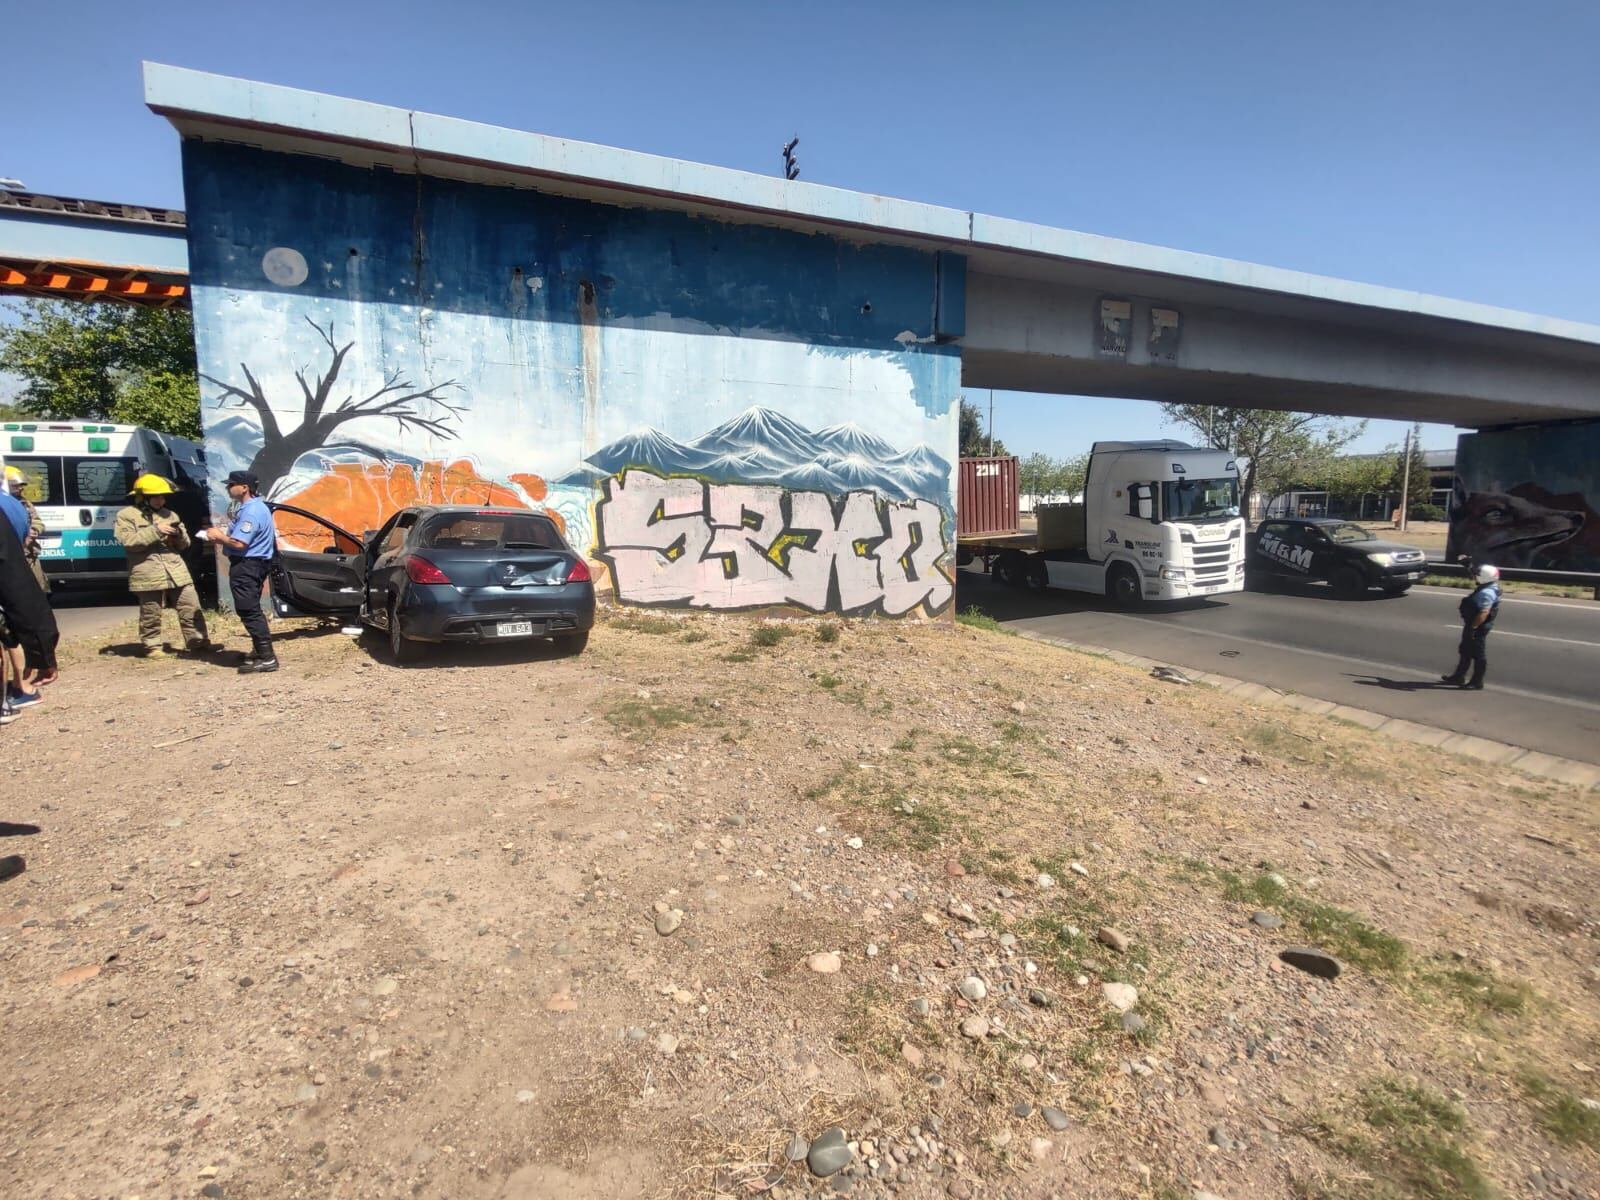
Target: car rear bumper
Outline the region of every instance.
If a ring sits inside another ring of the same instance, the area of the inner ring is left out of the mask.
[[[596,598],[591,584],[573,584],[549,588],[497,588],[457,589],[453,587],[416,585],[408,588],[397,614],[402,635],[417,641],[489,642],[506,640],[497,634],[501,623],[528,622],[532,628],[526,636],[552,636],[580,633],[593,627]]]

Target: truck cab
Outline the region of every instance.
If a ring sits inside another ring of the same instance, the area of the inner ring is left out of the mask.
[[[1121,602],[1176,600],[1244,590],[1245,522],[1241,516],[1237,464],[1228,452],[1196,448],[1174,440],[1149,442],[1098,442],[1093,448],[1084,489],[1085,535],[1081,559],[1102,565],[1104,591]],[[1068,553],[1057,561],[1070,562],[1076,556]],[[1056,556],[1045,550],[1047,564]]]

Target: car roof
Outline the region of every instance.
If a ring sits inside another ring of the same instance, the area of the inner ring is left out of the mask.
[[[475,505],[414,505],[416,512],[431,514],[451,514],[456,513],[519,516],[530,516],[549,520],[548,515],[539,511],[511,506]]]

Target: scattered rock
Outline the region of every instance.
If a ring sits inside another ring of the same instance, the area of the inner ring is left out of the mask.
[[[1275,913],[1264,911],[1257,911],[1252,913],[1249,919],[1252,924],[1265,929],[1277,929],[1282,927],[1284,923],[1283,919]]]
[[[568,992],[563,989],[552,994],[546,1001],[544,1005],[545,1010],[554,1013],[563,1013],[575,1011],[578,1007],[576,999]]]
[[[1079,862],[1074,861],[1069,864],[1069,870],[1081,877],[1087,877],[1088,872],[1085,866]]]
[[[982,1000],[988,995],[988,989],[983,980],[975,976],[969,976],[961,981],[957,988],[959,992],[967,1001],[976,1002]]]
[[[931,1073],[923,1077],[925,1083],[931,1088],[935,1090],[943,1088],[946,1081],[944,1077],[937,1073]]]
[[[1209,1139],[1212,1145],[1225,1152],[1233,1151],[1235,1143],[1230,1135],[1220,1126],[1213,1126],[1209,1132]]]
[[[826,1178],[834,1175],[852,1163],[854,1155],[847,1143],[843,1128],[835,1127],[827,1130],[811,1143],[806,1156],[807,1168],[817,1177]]]
[[[184,901],[185,906],[197,906],[206,902],[210,899],[211,892],[208,887],[202,887],[190,897]]]
[[[516,1092],[515,1097],[515,1102],[520,1105],[530,1103],[534,1100],[535,1096],[534,1092],[528,1089],[523,1089]]]
[[[834,974],[839,972],[842,967],[841,957],[836,951],[813,953],[807,960],[807,965],[813,972],[821,974]]]
[[[55,987],[67,988],[94,978],[100,973],[100,965],[95,963],[81,965],[67,969],[56,976],[53,981]]]
[[[931,1008],[930,1002],[925,998],[919,998],[913,1000],[911,1006],[914,1014],[920,1017],[926,1017],[929,1015]]]
[[[654,925],[657,933],[663,937],[671,935],[681,926],[684,914],[681,910],[674,908],[656,914]]]
[[[666,1057],[674,1055],[680,1043],[678,1037],[670,1033],[664,1032],[658,1036],[656,1045],[659,1052]]]
[[[1300,808],[1307,810],[1315,810],[1318,806],[1312,799],[1305,799],[1301,801]]]
[[[990,1022],[982,1016],[969,1016],[962,1021],[960,1028],[961,1035],[974,1040],[982,1040],[990,1033]]]
[[[1027,706],[1025,702],[1021,700],[1016,700],[1009,705],[1009,709],[1012,713],[1021,715],[1027,712]]]
[[[900,1049],[901,1057],[914,1069],[920,1069],[923,1065],[925,1056],[919,1048],[909,1042],[902,1042]]]
[[[1021,1118],[1026,1118],[1032,1115],[1033,1109],[1032,1105],[1025,1100],[1016,1102],[1013,1107],[1013,1111],[1015,1115]]]
[[[785,1151],[785,1159],[789,1162],[797,1162],[806,1158],[809,1152],[810,1144],[806,1139],[797,1133],[793,1133],[790,1138]]]
[[[852,836],[846,840],[847,847],[858,850],[863,848],[864,842],[862,838],[858,836]]]
[[[1041,989],[1035,988],[1030,990],[1029,995],[1029,1002],[1038,1007],[1049,1007],[1052,1002],[1048,993]]]
[[[1143,1017],[1135,1011],[1124,1012],[1121,1023],[1123,1030],[1131,1035],[1136,1035],[1144,1031],[1146,1027],[1146,1023]]]
[[[1240,755],[1239,761],[1242,765],[1258,767],[1264,765],[1264,761],[1260,756],[1246,752]]]
[[[946,874],[952,877],[963,877],[966,873],[965,869],[961,863],[954,859],[949,859],[945,865]]]
[[[1128,937],[1113,927],[1101,927],[1097,932],[1096,938],[1099,942],[1119,953],[1127,952],[1129,944]]]
[[[1049,1156],[1054,1146],[1052,1139],[1041,1137],[1034,1137],[1030,1143],[1030,1153],[1035,1162],[1042,1161]]]
[[[1138,1000],[1137,990],[1132,985],[1116,982],[1106,982],[1101,985],[1102,996],[1106,1003],[1119,1012],[1126,1012],[1134,1008]]]
[[[1201,1189],[1194,1189],[1191,1193],[1191,1200],[1223,1200],[1223,1197],[1209,1191]]]
[[[1053,888],[1056,884],[1056,879],[1048,873],[1042,872],[1037,875],[1035,883],[1041,889]]]
[[[1279,958],[1290,965],[1315,976],[1330,980],[1338,978],[1342,971],[1342,965],[1336,958],[1318,949],[1307,947],[1290,947],[1280,952]]]
[[[1174,667],[1161,665],[1152,668],[1150,673],[1151,677],[1161,681],[1181,685],[1188,685],[1192,682],[1183,672]]]
[[[1051,1106],[1046,1106],[1040,1111],[1043,1118],[1053,1131],[1060,1132],[1065,1131],[1070,1123],[1066,1114],[1058,1108]]]
[[[374,996],[383,997],[394,994],[398,987],[398,981],[391,977],[383,977],[376,981],[371,989]]]

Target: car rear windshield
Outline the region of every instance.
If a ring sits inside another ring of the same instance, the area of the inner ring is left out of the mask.
[[[557,530],[548,518],[534,514],[492,513],[454,513],[435,517],[424,527],[420,540],[421,547],[444,549],[540,549],[561,550],[566,549]]]

